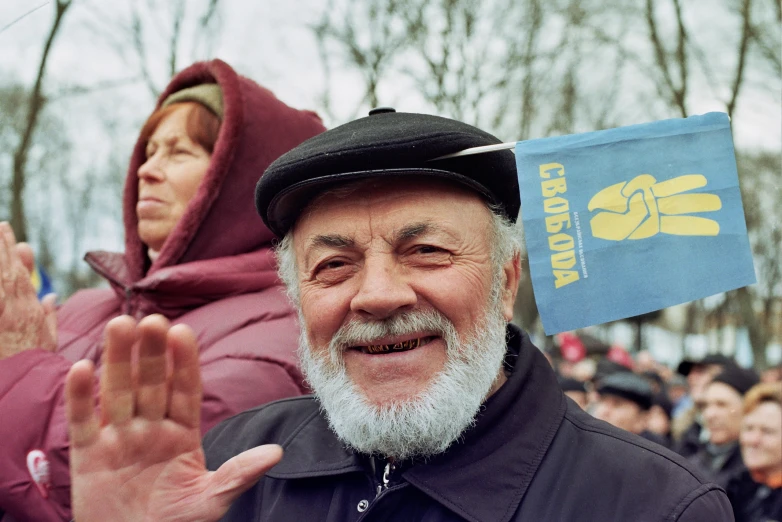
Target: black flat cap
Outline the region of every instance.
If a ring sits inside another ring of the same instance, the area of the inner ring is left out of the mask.
[[[713,378],[712,383],[719,382],[727,385],[735,389],[740,395],[744,395],[750,388],[759,383],[759,375],[753,370],[740,367],[736,365],[727,365],[722,371]]]
[[[596,383],[611,375],[618,373],[632,373],[631,369],[621,364],[606,358],[602,358],[596,362],[596,370],[593,379]]]
[[[471,125],[438,116],[410,113],[397,113],[393,109],[373,110],[369,116],[353,121],[320,134],[304,142],[279,158],[268,167],[256,186],[255,197],[257,211],[270,229],[280,237],[286,234],[311,199],[332,186],[355,180],[402,178],[433,178],[456,182],[479,193],[514,223],[521,207],[514,154],[508,149],[440,160],[434,158],[474,147],[500,144],[499,139]]]
[[[652,389],[647,380],[640,376],[630,372],[620,372],[606,376],[600,383],[597,390],[600,395],[614,395],[631,401],[639,405],[642,410],[647,410],[651,407],[653,399],[653,394]]]
[[[661,391],[654,394],[652,400],[652,404],[655,405],[660,406],[666,414],[669,419],[672,419],[673,406],[672,402],[669,397],[665,391]]]
[[[558,381],[563,392],[571,391],[576,392],[586,392],[586,388],[585,383],[573,378],[567,377],[558,377]]]
[[[735,360],[722,354],[710,354],[699,360],[687,359],[680,362],[677,368],[677,372],[683,375],[688,375],[694,366],[718,365],[723,366],[732,365],[736,365]]]

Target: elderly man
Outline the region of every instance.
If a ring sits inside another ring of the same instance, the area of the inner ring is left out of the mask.
[[[661,436],[648,429],[650,410],[654,404],[654,393],[648,381],[644,378],[632,372],[619,372],[608,376],[599,383],[597,390],[598,398],[591,413],[596,417],[624,430],[666,447],[669,447],[667,441]]]
[[[675,451],[683,456],[688,457],[702,450],[708,442],[708,433],[703,428],[702,412],[704,404],[704,393],[709,382],[725,368],[736,366],[736,361],[721,354],[710,354],[699,360],[686,359],[680,363],[677,369],[678,374],[685,377],[690,394],[678,405],[678,409],[672,430],[676,438]]]
[[[739,443],[743,410],[742,406],[744,394],[759,382],[759,377],[753,370],[734,366],[727,366],[707,385],[703,395],[704,404],[703,413],[704,423],[709,435],[708,444],[697,453],[687,458],[711,475],[713,480],[722,486],[726,486],[731,477],[745,469],[742,459]]]
[[[286,400],[240,414],[211,430],[200,447],[198,433],[199,389],[195,339],[185,327],[170,328],[161,317],[114,320],[107,329],[107,361],[102,377],[101,422],[93,410],[90,363],[76,363],[69,376],[67,393],[72,436],[73,506],[78,522],[103,520],[368,521],[654,520],[701,521],[732,520],[726,494],[665,449],[592,418],[564,398],[550,365],[524,334],[509,323],[520,274],[519,247],[513,224],[520,208],[514,157],[508,150],[448,159],[436,159],[467,148],[497,144],[499,140],[473,127],[443,118],[383,110],[315,137],[276,161],[260,179],[255,201],[263,220],[283,239],[279,247],[280,272],[302,317],[301,362],[316,396]]]

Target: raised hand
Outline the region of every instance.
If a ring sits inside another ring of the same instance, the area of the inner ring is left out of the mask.
[[[30,349],[41,348],[52,351],[56,350],[56,319],[53,299],[49,298],[46,303],[39,302],[34,288],[30,280],[30,271],[24,260],[26,251],[25,247],[18,248],[12,229],[8,223],[2,222],[0,226],[0,360]]]
[[[241,493],[253,485],[266,471],[280,460],[282,454],[280,446],[260,446],[234,457],[213,473],[206,470],[200,439],[201,384],[197,345],[192,331],[184,325],[170,327],[166,319],[159,315],[146,317],[137,325],[132,318],[125,316],[114,319],[106,327],[104,358],[100,383],[100,419],[95,410],[93,395],[93,367],[90,361],[80,361],[73,366],[66,380],[66,397],[71,446],[70,453],[73,514],[77,522],[120,521],[217,521]]]
[[[56,313],[57,309],[56,303],[57,299],[57,295],[53,293],[49,293],[40,300],[44,310],[46,327],[50,330],[45,334],[53,343],[56,347],[57,331],[57,317]],[[33,250],[28,243],[23,242],[16,245],[16,251],[22,263],[31,275],[35,267],[35,258]]]

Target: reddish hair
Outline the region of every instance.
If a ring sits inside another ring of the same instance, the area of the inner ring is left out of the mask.
[[[759,383],[748,390],[744,397],[744,414],[750,413],[762,403],[767,402],[776,403],[782,407],[782,383],[778,382],[770,382],[766,383]]]
[[[146,143],[155,131],[162,120],[182,105],[188,106],[189,110],[186,121],[186,133],[191,140],[199,145],[211,155],[218,136],[221,121],[215,114],[198,102],[185,101],[174,103],[156,110],[148,117],[141,130],[139,139]]]

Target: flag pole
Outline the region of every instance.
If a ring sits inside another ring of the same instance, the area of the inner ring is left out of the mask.
[[[474,147],[437,157],[428,161],[433,161],[450,158],[471,155],[495,151],[511,149],[515,148],[517,142],[508,142],[493,145]]]

